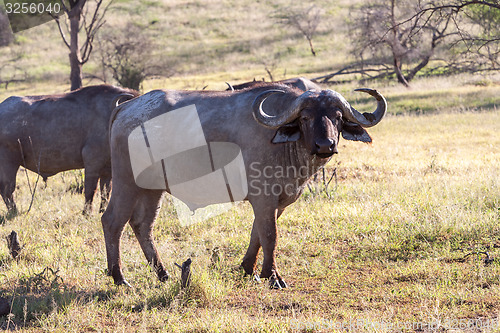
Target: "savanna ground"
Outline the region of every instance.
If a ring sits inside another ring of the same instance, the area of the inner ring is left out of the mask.
[[[127,226],[122,239],[124,273],[133,288],[116,287],[106,275],[105,246],[96,202],[92,216],[82,216],[83,196],[73,190],[83,182],[79,170],[50,177],[47,186],[32,173],[20,169],[15,197],[21,213],[14,217],[6,216],[5,206],[0,205],[0,236],[17,230],[23,248],[17,261],[11,258],[5,241],[0,242],[0,295],[10,302],[12,315],[0,317],[0,327],[33,332],[42,331],[65,332],[71,331],[106,332],[156,331],[229,332],[338,331],[346,328],[360,332],[431,331],[456,331],[467,328],[474,332],[500,332],[500,112],[500,78],[498,74],[427,78],[418,78],[409,90],[387,82],[368,82],[387,97],[390,112],[380,124],[368,130],[375,141],[371,145],[341,140],[338,153],[327,166],[326,177],[335,174],[325,194],[323,182],[314,183],[295,204],[291,205],[279,220],[278,266],[289,286],[286,290],[270,290],[265,280],[260,284],[244,277],[238,267],[248,244],[253,217],[250,206],[244,202],[225,214],[191,226],[181,226],[168,196],[155,226],[155,235],[159,250],[172,279],[160,284],[145,260],[131,229]],[[257,14],[276,8],[265,3],[241,1],[227,9],[227,3],[141,2],[142,15],[153,23],[152,31],[170,28],[169,35],[159,41],[165,54],[184,60],[184,68],[172,78],[145,81],[144,91],[160,87],[200,88],[208,84],[213,89],[225,88],[224,81],[248,80],[266,75],[263,62],[255,61],[256,56],[284,49],[274,70],[278,79],[300,75],[312,77],[343,61],[346,37],[340,18],[348,12],[347,1],[325,13],[338,19],[326,22],[316,40],[317,58],[308,54],[307,43],[289,31],[279,29]],[[35,77],[32,82],[15,84],[0,92],[2,99],[13,94],[47,93],[67,90],[67,53],[57,42],[57,31],[45,25],[20,34],[9,52],[27,51],[18,63]],[[351,90],[359,85],[353,82],[329,87],[339,91],[362,112],[374,108],[374,100]],[[109,24],[119,24],[134,18],[133,1],[119,1]],[[173,263],[193,258],[192,288],[180,290],[180,271]],[[251,36],[239,28],[247,24],[240,15],[257,24]],[[168,10],[170,20],[163,21],[157,3]],[[27,178],[32,189],[37,184],[31,211],[27,212],[32,198]],[[482,252],[487,252],[494,260],[486,266]],[[168,36],[179,45],[175,50]],[[331,34],[333,27],[342,34]],[[42,37],[53,42],[41,43]]]
[[[385,120],[369,131],[375,140],[372,145],[341,141],[340,152],[327,167],[327,177],[337,172],[328,188],[331,199],[325,193],[321,182],[307,190],[299,201],[287,209],[279,221],[278,263],[290,289],[270,290],[265,282],[258,284],[244,277],[237,268],[248,244],[252,220],[251,207],[245,203],[222,215],[205,222],[185,227],[181,226],[167,197],[156,225],[155,233],[160,252],[172,277],[167,283],[159,283],[147,265],[132,230],[127,227],[122,243],[125,272],[133,288],[115,287],[105,273],[105,250],[99,216],[96,212],[88,218],[82,215],[83,196],[70,191],[81,179],[78,170],[51,177],[46,188],[39,181],[31,212],[24,214],[32,200],[25,173],[20,170],[16,195],[21,215],[1,222],[0,234],[5,235],[16,229],[24,247],[18,260],[11,259],[5,242],[0,248],[1,294],[11,300],[13,317],[3,318],[3,328],[9,320],[22,330],[75,331],[263,331],[278,332],[298,328],[318,330],[340,322],[346,325],[363,319],[367,323],[393,325],[404,322],[465,325],[465,320],[493,320],[495,327],[480,330],[496,332],[500,302],[500,189],[499,112],[492,106],[472,107],[482,101],[498,102],[499,86],[455,85],[446,80],[426,80],[413,91],[386,87],[391,112]],[[173,265],[193,258],[193,284],[191,289],[180,291],[180,270]],[[413,104],[422,107],[419,115],[404,111]],[[481,251],[487,251],[494,261],[486,266]],[[370,99],[359,99],[362,109],[373,106]],[[220,260],[214,263],[212,253],[217,247]],[[36,176],[29,173],[31,187],[36,183]],[[377,331],[395,331],[386,325]],[[368,324],[361,331],[374,331]]]

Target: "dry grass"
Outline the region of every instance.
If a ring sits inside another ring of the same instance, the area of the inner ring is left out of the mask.
[[[168,200],[160,215],[155,230],[160,252],[173,278],[165,284],[158,282],[145,261],[131,230],[127,227],[123,239],[125,274],[133,285],[131,289],[114,287],[105,273],[105,250],[98,214],[86,218],[80,214],[83,196],[66,191],[75,180],[75,172],[70,172],[50,178],[47,188],[39,188],[32,211],[4,221],[0,228],[0,234],[5,235],[14,230],[18,231],[24,248],[18,261],[12,261],[5,246],[0,247],[0,294],[12,301],[15,326],[28,331],[193,331],[200,332],[259,331],[278,332],[308,327],[312,330],[366,320],[364,331],[371,332],[370,323],[439,322],[444,325],[446,320],[497,319],[500,302],[500,266],[498,261],[500,204],[499,177],[500,153],[494,148],[500,145],[498,133],[499,112],[484,111],[450,112],[416,116],[411,114],[390,116],[370,131],[375,143],[371,145],[342,141],[339,154],[329,165],[328,172],[337,169],[337,187],[330,185],[331,201],[322,193],[315,195],[307,191],[299,201],[287,209],[279,222],[280,236],[278,262],[290,288],[282,291],[269,290],[266,285],[247,280],[237,268],[247,246],[253,216],[247,203],[225,214],[200,224],[184,227],[180,225]],[[173,264],[189,257],[193,258],[194,282],[192,290],[180,291],[177,268]],[[24,174],[19,174],[16,198],[22,210],[28,208],[30,197]],[[220,248],[221,260],[217,267],[211,264],[211,251],[216,247]],[[486,267],[478,251],[487,251],[496,260]],[[378,331],[395,331],[386,325]]]
[[[50,331],[128,332],[132,331],[241,332],[340,331],[342,325],[368,332],[414,331],[420,327],[404,328],[404,324],[429,323],[435,326],[420,326],[426,332],[440,324],[441,330],[462,325],[491,325],[480,332],[498,331],[500,301],[500,194],[499,79],[498,74],[489,76],[462,76],[416,79],[409,91],[391,83],[370,83],[389,99],[389,116],[369,131],[375,141],[371,145],[341,141],[340,152],[327,167],[329,176],[336,169],[337,179],[329,186],[329,194],[307,192],[293,205],[279,219],[278,265],[290,288],[279,292],[245,278],[238,267],[248,243],[253,216],[249,204],[241,204],[225,214],[199,224],[186,227],[181,226],[167,197],[154,230],[159,249],[172,279],[163,284],[157,281],[147,264],[129,226],[122,239],[124,271],[133,288],[115,287],[105,273],[105,250],[99,214],[82,217],[83,196],[71,192],[81,174],[75,170],[49,178],[47,187],[39,186],[31,212],[25,213],[31,199],[24,173],[20,171],[15,196],[22,213],[15,217],[5,216],[5,207],[0,205],[0,236],[16,230],[24,247],[18,260],[11,259],[5,242],[0,242],[0,296],[8,298],[14,315],[0,317],[0,328],[14,327],[27,332]],[[117,0],[109,24],[117,27],[133,20],[158,41],[158,56],[176,57],[182,64],[173,78],[148,80],[144,85],[145,91],[157,88],[226,89],[224,81],[235,83],[265,76],[265,59],[281,51],[275,70],[278,79],[300,74],[313,77],[345,62],[349,45],[343,18],[348,14],[351,1],[341,1],[335,6],[319,1],[329,17],[314,43],[320,56],[310,57],[306,41],[270,21],[268,14],[287,2],[165,1],[133,2]],[[0,51],[2,57],[24,52],[17,65],[32,74],[33,80],[0,90],[0,97],[67,91],[67,52],[59,43],[54,26],[45,25],[20,34],[16,45]],[[374,108],[373,100],[353,91],[357,83],[333,86],[362,112]],[[193,288],[180,290],[179,271],[173,264],[193,258]],[[216,266],[210,260],[213,248],[219,248],[221,259]],[[486,266],[481,251],[487,251],[495,261]],[[96,61],[86,67],[91,71],[96,69]],[[37,177],[30,173],[31,185]]]

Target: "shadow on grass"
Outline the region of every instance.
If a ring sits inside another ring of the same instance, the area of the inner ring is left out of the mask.
[[[66,284],[57,272],[47,266],[41,273],[20,277],[14,290],[4,287],[0,288],[0,294],[7,299],[10,305],[10,314],[1,316],[0,319],[0,328],[6,325],[10,328],[9,322],[13,323],[14,327],[33,326],[41,316],[49,314],[55,311],[63,311],[69,305],[74,302],[81,304],[109,301],[117,292],[117,290],[95,290],[91,291],[79,290],[73,286]]]
[[[194,277],[191,285],[183,289],[179,280],[174,280],[169,283],[158,285],[154,288],[149,287],[143,288],[110,287],[105,289],[81,289],[65,282],[57,270],[47,267],[40,272],[19,277],[11,287],[5,285],[0,288],[0,302],[2,297],[7,301],[11,314],[0,316],[0,328],[18,329],[25,327],[37,327],[41,319],[55,313],[63,313],[75,304],[79,307],[85,307],[94,304],[101,304],[108,308],[112,308],[127,312],[137,312],[146,311],[157,308],[180,307],[207,307],[212,302],[211,287],[204,277]]]
[[[0,225],[4,225],[6,222],[7,221],[12,219],[21,214],[17,211],[19,210],[11,210],[4,213],[6,214],[0,215]]]

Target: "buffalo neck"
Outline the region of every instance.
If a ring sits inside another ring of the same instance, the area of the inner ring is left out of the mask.
[[[319,158],[315,155],[310,153],[308,149],[303,146],[302,139],[294,142],[290,142],[283,145],[283,158],[282,165],[292,168],[296,170],[296,178],[297,184],[301,186],[319,170],[331,160],[329,159]]]

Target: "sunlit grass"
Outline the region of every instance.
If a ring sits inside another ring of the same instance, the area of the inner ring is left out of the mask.
[[[296,329],[320,331],[324,324],[365,321],[369,323],[429,322],[445,324],[447,320],[498,319],[500,304],[500,183],[500,112],[500,80],[497,74],[426,78],[417,78],[409,90],[393,82],[354,82],[326,87],[341,92],[360,112],[372,110],[376,104],[371,96],[352,91],[363,84],[380,90],[389,102],[388,115],[380,124],[368,130],[374,140],[371,145],[341,140],[339,152],[327,167],[327,175],[336,174],[325,193],[321,181],[286,210],[278,222],[279,236],[277,259],[280,271],[291,288],[282,291],[270,290],[264,280],[260,285],[245,276],[238,268],[249,241],[254,213],[247,202],[224,214],[198,224],[182,227],[167,196],[155,226],[155,240],[171,279],[165,283],[158,282],[141,251],[132,231],[127,225],[122,238],[123,272],[133,288],[115,287],[106,273],[106,254],[96,196],[93,215],[82,216],[83,195],[71,192],[82,180],[80,171],[72,171],[49,178],[46,188],[39,178],[30,213],[26,213],[32,199],[24,169],[19,170],[15,198],[21,213],[15,217],[6,216],[5,206],[0,202],[0,236],[17,230],[23,248],[18,259],[13,261],[3,240],[0,244],[0,295],[8,300],[14,316],[0,318],[0,328],[6,328],[9,321],[23,331],[69,331],[128,332],[132,331],[249,332],[281,332]],[[296,76],[317,77],[345,63],[350,58],[345,17],[352,2],[320,3],[334,19],[326,20],[315,41],[318,57],[311,56],[304,38],[275,24],[268,16],[279,5],[289,5],[289,1],[270,2],[190,1],[120,1],[115,2],[108,24],[118,27],[133,21],[149,32],[158,44],[158,56],[175,57],[181,62],[173,77],[148,79],[142,89],[227,89],[225,82],[233,84],[269,77],[264,67],[271,66],[276,80]],[[22,53],[16,64],[30,75],[31,80],[0,89],[0,101],[10,96],[55,93],[69,90],[67,54],[54,26],[47,24],[19,34],[15,45],[0,50],[2,58]],[[180,270],[174,265],[192,258],[192,288],[180,290]],[[99,61],[94,57],[84,70],[97,71]],[[28,171],[31,189],[37,181],[37,176]],[[495,261],[485,266],[486,251]],[[358,331],[374,332],[367,324]],[[213,251],[219,252],[219,260],[213,261]],[[384,327],[377,332],[398,331]],[[279,52],[279,59],[273,65],[273,57]],[[101,82],[85,80],[85,84]]]
[[[82,216],[83,196],[66,191],[79,176],[79,172],[70,172],[50,178],[46,189],[39,182],[32,210],[24,215],[31,199],[24,172],[19,172],[16,196],[22,214],[0,225],[0,235],[16,230],[24,247],[17,262],[11,259],[5,246],[0,248],[2,295],[12,301],[15,325],[32,330],[129,330],[134,326],[149,330],[262,331],[278,332],[310,322],[360,320],[394,322],[496,317],[500,288],[498,256],[500,191],[499,180],[500,153],[493,148],[500,145],[496,124],[500,121],[498,112],[464,112],[421,116],[391,116],[369,131],[375,140],[371,145],[342,141],[339,155],[328,165],[328,175],[336,168],[337,178],[329,186],[331,200],[323,193],[313,195],[306,190],[304,197],[287,209],[279,221],[278,265],[290,288],[283,291],[269,290],[265,283],[256,285],[237,269],[248,243],[253,215],[248,204],[242,204],[223,215],[202,223],[184,227],[180,225],[167,199],[154,229],[159,250],[172,279],[164,284],[158,282],[145,260],[130,228],[126,227],[122,244],[125,275],[134,286],[130,289],[115,287],[105,273],[105,251],[99,216],[95,213],[90,217]],[[180,291],[179,270],[173,262],[180,263],[190,257],[193,261],[193,288]],[[494,262],[486,267],[482,261],[487,257],[477,251],[488,251]],[[215,265],[211,258],[214,248],[219,248],[220,260]],[[34,184],[36,177],[30,173],[30,183]]]

